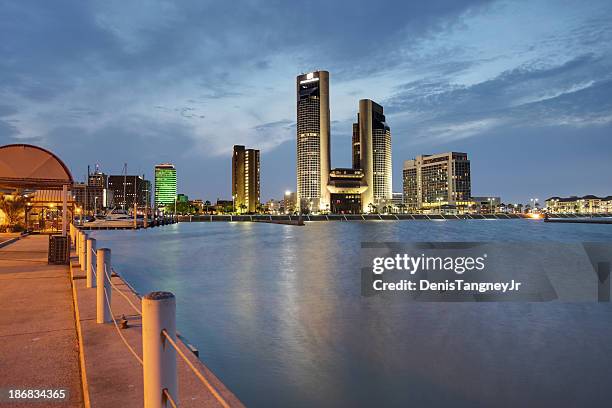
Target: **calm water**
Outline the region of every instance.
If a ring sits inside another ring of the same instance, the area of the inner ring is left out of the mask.
[[[425,407],[610,406],[612,392],[612,306],[608,304],[528,303],[407,303],[398,296],[364,298],[360,296],[360,242],[365,241],[612,241],[612,225],[548,224],[538,221],[517,220],[499,221],[476,220],[470,221],[340,222],[310,223],[305,227],[251,223],[187,223],[140,231],[96,232],[100,245],[111,246],[114,266],[142,293],[167,289],[177,296],[178,329],[199,348],[201,358],[248,407],[336,407],[404,406]]]

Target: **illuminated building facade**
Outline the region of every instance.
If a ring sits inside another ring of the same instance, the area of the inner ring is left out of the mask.
[[[555,214],[562,214],[566,213],[571,214],[612,214],[612,196],[602,197],[591,195],[587,195],[582,197],[573,196],[571,197],[552,197],[546,200],[546,211]]]
[[[379,206],[392,205],[392,175],[391,132],[385,118],[382,106],[369,99],[360,100],[357,122],[353,124],[352,148],[352,169],[343,168],[331,169],[330,158],[330,118],[329,95],[329,73],[325,71],[316,71],[297,76],[297,192],[296,205],[301,211],[354,213],[375,211]]]
[[[169,204],[174,204],[177,196],[177,174],[175,166],[170,163],[164,163],[155,166],[155,207],[162,207]]]
[[[327,186],[330,169],[330,120],[329,97],[329,73],[325,71],[317,71],[297,76],[296,82],[297,100],[297,207],[303,210],[305,206],[309,211],[315,212],[329,210],[330,198]]]
[[[233,147],[232,166],[232,193],[236,210],[240,212],[246,212],[253,213],[257,211],[260,203],[260,151],[253,149],[245,149],[245,146],[236,145]]]
[[[368,188],[364,180],[364,174],[361,169],[345,168],[336,168],[331,171],[327,187],[330,192],[331,208],[331,213],[350,214],[358,214],[364,212],[362,206],[362,197],[364,193]]]
[[[466,153],[454,152],[432,155],[422,155],[412,160],[405,160],[403,168],[403,184],[404,204],[409,211],[439,209],[443,206],[453,206],[459,208],[470,206],[471,188],[470,163]]]
[[[286,214],[290,214],[296,211],[296,192],[286,191],[284,196],[283,203],[283,209]]]
[[[392,167],[391,134],[390,128],[386,122],[382,106],[369,99],[361,99],[359,103],[358,123],[353,124],[353,141],[352,145],[353,169],[362,169],[367,187],[362,196],[362,207],[365,213],[369,207],[384,204],[390,204],[392,200]]]

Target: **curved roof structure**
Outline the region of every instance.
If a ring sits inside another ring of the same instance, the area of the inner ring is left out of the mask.
[[[25,144],[12,144],[10,145],[0,146],[0,188],[35,188],[39,189],[43,188],[50,189],[62,188],[63,185],[73,185],[73,179],[68,167],[53,153],[45,149],[36,146]]]

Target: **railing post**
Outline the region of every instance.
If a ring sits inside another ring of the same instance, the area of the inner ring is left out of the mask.
[[[106,277],[105,268],[110,278],[112,276],[111,265],[111,250],[107,248],[101,248],[96,251],[97,266],[96,264],[96,279],[97,289],[96,293],[97,297],[97,323],[106,323],[111,321],[111,314],[109,305],[112,299],[111,294],[111,288],[109,279]]]
[[[82,234],[81,240],[81,244],[80,249],[82,258],[81,259],[80,267],[81,271],[86,271],[87,263],[88,257],[89,259],[89,255],[87,252],[87,241],[88,237],[86,233],[84,231]]]
[[[79,266],[82,265],[82,242],[83,232],[79,230],[77,234],[76,241],[77,245],[76,252],[77,250],[78,260]]]
[[[86,250],[88,254],[88,258],[86,276],[86,287],[89,288],[96,287],[96,282],[93,277],[94,259],[93,254],[96,250],[96,239],[90,237],[87,241]]]
[[[178,400],[178,387],[177,374],[176,351],[161,332],[165,330],[172,339],[176,341],[176,329],[175,324],[176,304],[174,295],[169,292],[151,292],[142,298],[142,328],[143,350],[144,408],[166,408],[170,406],[163,394],[164,388],[176,402]]]

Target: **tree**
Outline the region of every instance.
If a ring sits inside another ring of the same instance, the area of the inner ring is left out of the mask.
[[[20,219],[25,207],[26,199],[22,196],[16,195],[12,195],[10,199],[6,196],[0,197],[0,209],[5,215],[8,226],[18,226]]]
[[[208,200],[206,200],[204,204],[206,208],[206,213],[208,213],[208,210],[211,205],[211,202]]]
[[[241,203],[239,206],[240,212],[243,213],[246,211],[247,207],[244,203]]]
[[[368,206],[369,208],[369,212],[373,214],[377,212],[377,210],[376,206],[372,203],[371,202]]]

